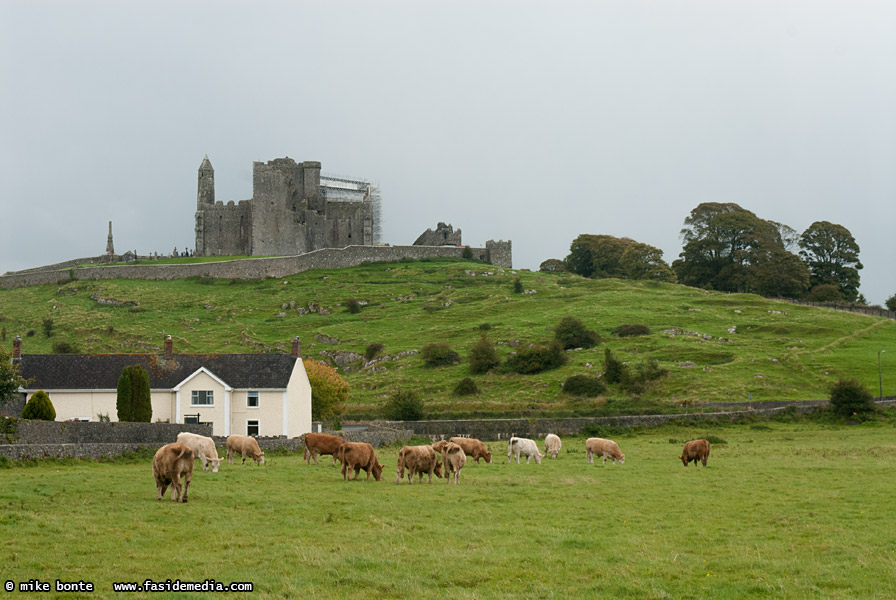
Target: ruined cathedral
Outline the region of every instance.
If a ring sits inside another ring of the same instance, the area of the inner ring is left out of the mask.
[[[287,157],[253,164],[253,197],[247,200],[223,202],[215,200],[214,169],[206,155],[199,168],[198,180],[197,211],[195,217],[195,254],[199,256],[235,255],[278,256],[301,254],[324,248],[338,248],[354,245],[372,245],[379,242],[379,189],[369,182],[321,176],[321,163],[311,161],[297,162]]]

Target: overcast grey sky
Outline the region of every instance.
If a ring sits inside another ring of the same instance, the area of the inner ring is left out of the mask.
[[[688,213],[702,201],[735,202],[759,215],[802,231],[816,220],[847,226],[861,247],[861,291],[874,304],[896,292],[893,237],[896,224],[896,4],[890,0],[704,0],[364,2],[0,0],[0,205],[3,225],[0,273],[104,252],[110,219],[118,251],[164,252],[193,246],[197,169],[206,153],[215,167],[217,200],[250,199],[252,162],[282,157],[321,161],[323,173],[366,178],[381,184],[383,196],[383,242],[405,245],[442,220],[462,229],[465,244],[480,245],[489,239],[512,239],[515,267],[535,269],[547,258],[562,258],[580,232],[626,236],[661,248],[670,264],[682,250],[679,232]]]

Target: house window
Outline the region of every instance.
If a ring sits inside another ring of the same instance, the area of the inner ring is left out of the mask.
[[[191,406],[214,406],[213,391],[209,390],[192,390]]]
[[[259,408],[259,392],[255,391],[248,391],[247,394],[247,408]]]
[[[257,437],[259,434],[259,420],[247,420],[247,436]]]

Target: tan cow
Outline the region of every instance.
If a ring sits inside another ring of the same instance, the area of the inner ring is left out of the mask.
[[[465,465],[466,459],[466,455],[462,447],[455,443],[449,442],[441,451],[444,470],[444,475],[447,483],[451,484],[451,477],[453,473],[455,486],[458,482],[459,472]]]
[[[414,474],[418,474],[421,484],[424,473],[429,474],[429,484],[432,480],[433,472],[438,477],[442,477],[442,472],[437,453],[431,445],[423,445],[419,446],[405,446],[400,450],[397,462],[397,479],[396,483],[399,485],[403,477],[405,469],[407,468],[409,483],[413,483]]]
[[[334,466],[337,462],[337,449],[346,441],[338,436],[315,433],[306,433],[304,436],[304,448],[303,457],[308,465],[313,457],[315,464],[319,464],[317,459],[317,455],[332,455]]]
[[[688,441],[684,446],[682,455],[679,457],[686,468],[692,460],[696,466],[698,460],[701,461],[703,466],[706,467],[710,449],[710,444],[708,440],[704,439]]]
[[[242,464],[245,464],[245,459],[248,454],[257,464],[264,464],[265,460],[264,452],[260,450],[256,438],[249,436],[236,434],[232,434],[226,439],[227,457],[229,463],[233,465],[233,457],[235,452],[242,455]]]
[[[432,448],[439,454],[441,455],[442,452],[449,442],[445,440],[441,440],[432,444]]]
[[[560,439],[557,435],[551,433],[546,436],[545,441],[545,454],[551,458],[556,458],[559,453],[562,446],[562,443]]]
[[[218,456],[218,452],[213,439],[209,437],[187,432],[180,432],[177,437],[177,442],[187,445],[193,452],[195,457],[202,461],[204,471],[209,471],[209,465],[211,465],[211,471],[217,474],[220,464],[224,459]]]
[[[172,488],[172,500],[185,503],[188,501],[188,491],[192,477],[194,464],[194,454],[187,445],[180,443],[173,443],[164,446],[155,453],[152,465],[153,473],[157,488],[157,499],[161,500],[170,484]],[[185,480],[182,488],[180,480],[181,476]]]
[[[484,458],[486,463],[491,463],[492,459],[492,455],[484,443],[477,439],[473,438],[455,437],[451,437],[449,441],[458,445],[464,450],[465,454],[473,459],[478,463],[480,458]]]
[[[378,462],[373,446],[367,443],[351,442],[346,442],[341,445],[337,451],[337,457],[342,463],[342,467],[341,471],[345,481],[349,479],[348,475],[351,470],[354,470],[354,476],[352,480],[356,479],[361,469],[364,469],[367,473],[367,482],[372,472],[376,481],[381,481],[381,476],[383,468]]]
[[[619,446],[615,441],[599,438],[587,438],[586,443],[587,462],[593,465],[593,454],[602,455],[602,464],[606,463],[607,458],[612,459],[614,463],[624,464],[625,460],[625,455],[621,453]]]

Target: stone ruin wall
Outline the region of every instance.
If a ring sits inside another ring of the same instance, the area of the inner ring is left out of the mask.
[[[349,246],[345,248],[327,248],[295,256],[263,258],[252,258],[206,263],[182,264],[116,265],[14,273],[0,277],[0,288],[9,289],[34,285],[56,284],[70,280],[135,279],[154,280],[176,280],[194,276],[230,279],[259,279],[269,277],[283,277],[314,269],[335,269],[355,266],[375,262],[397,262],[407,259],[413,260],[447,258],[462,258],[465,248],[448,246],[437,247],[423,246]],[[509,242],[486,242],[486,248],[470,248],[474,257],[499,267],[512,268]]]

